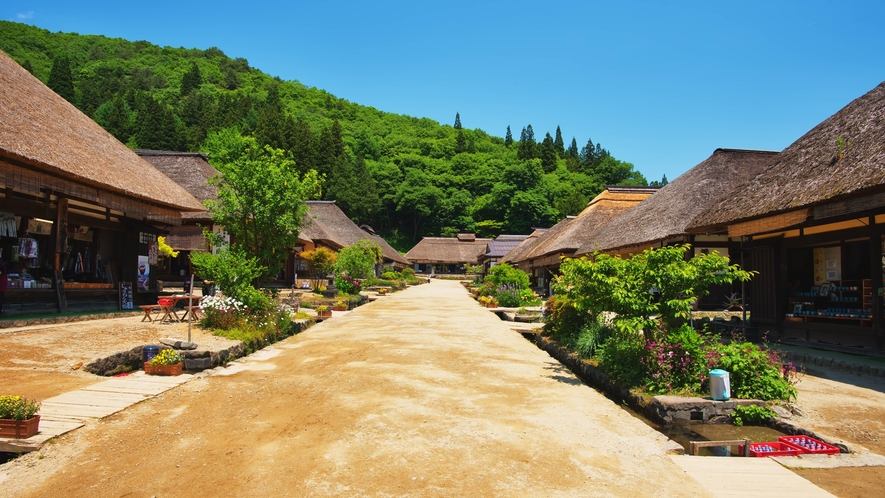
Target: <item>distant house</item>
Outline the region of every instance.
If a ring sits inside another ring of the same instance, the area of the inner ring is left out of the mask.
[[[456,274],[465,272],[465,264],[479,265],[480,257],[486,252],[488,244],[493,239],[487,238],[478,238],[472,233],[459,234],[455,237],[425,237],[404,256],[415,265],[416,272],[429,274],[436,273]]]
[[[218,170],[209,164],[206,153],[199,153],[147,150],[134,150],[138,155],[186,190],[201,202],[217,198],[217,188],[209,183],[210,179],[219,174]],[[159,277],[165,281],[183,281],[191,272],[189,253],[196,250],[207,251],[211,249],[203,233],[204,228],[215,229],[210,214],[205,209],[202,211],[182,213],[182,225],[170,227],[164,241],[175,250],[181,252],[177,259],[164,258],[159,269]]]
[[[535,289],[544,295],[548,295],[550,279],[557,274],[562,258],[573,257],[579,248],[592,242],[599,234],[600,229],[652,196],[658,189],[653,187],[609,186],[592,200],[578,216],[569,216],[541,235],[531,249],[513,261],[531,275]]]
[[[525,257],[542,239],[543,234],[549,230],[548,228],[535,228],[531,234],[529,235],[518,245],[501,258],[501,262],[506,262],[530,274],[531,270],[529,262]]]
[[[0,244],[10,280],[4,310],[9,314],[69,310],[115,309],[156,300],[156,258],[157,236],[165,233],[165,227],[181,224],[181,212],[199,211],[204,209],[195,198],[133,152],[68,102],[56,94],[4,53],[0,52],[0,201]],[[124,293],[119,290],[121,282],[126,282]]]
[[[483,274],[488,273],[490,268],[502,260],[502,258],[522,243],[529,235],[511,235],[503,234],[496,237],[488,243],[485,253],[480,256],[479,260],[479,264],[483,266]]]
[[[408,267],[411,263],[368,226],[359,227],[332,201],[307,201],[308,212],[299,235],[300,242],[287,270],[286,280],[291,282],[297,273],[300,285],[308,281],[306,262],[297,257],[297,253],[306,250],[312,250],[318,247],[325,247],[336,251],[354,244],[361,240],[365,239],[377,242],[382,250],[383,266],[399,269]]]
[[[726,238],[743,247],[746,268],[760,272],[750,281],[752,319],[772,331],[778,330],[781,340],[868,354],[885,355],[885,319],[883,315],[883,245],[885,241],[885,83],[881,83],[815,127],[784,150],[765,168],[697,215],[686,229],[697,237],[712,236]]]

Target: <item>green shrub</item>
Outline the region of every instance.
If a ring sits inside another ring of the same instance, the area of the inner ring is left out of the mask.
[[[797,392],[795,387],[796,377],[796,370],[792,363],[783,363],[775,352],[762,350],[759,346],[751,343],[733,343],[725,345],[720,345],[711,352],[710,366],[728,371],[730,376],[731,389],[733,397],[744,399],[757,399],[766,401],[775,400],[789,401],[795,399]]]
[[[674,392],[682,392],[692,394],[699,393],[709,370],[706,339],[687,325],[673,330],[663,340],[646,342],[646,354],[642,360],[644,369],[645,385],[647,391],[652,394],[662,394]]]
[[[415,275],[415,271],[412,267],[409,267],[405,268],[400,272],[403,277],[407,279],[410,277],[414,277]]]
[[[543,334],[549,336],[563,346],[568,348],[573,349],[582,328],[592,321],[592,315],[578,310],[570,300],[557,296],[552,296],[545,305],[546,320],[542,330]]]
[[[593,357],[601,344],[605,342],[612,333],[612,329],[596,321],[588,321],[580,330],[575,341],[574,351],[583,358],[589,358]]]
[[[598,348],[596,354],[600,366],[610,377],[614,381],[630,388],[642,386],[645,377],[645,371],[643,365],[646,352],[645,347],[645,341],[642,334],[624,329],[612,329],[611,334]]]
[[[754,425],[761,425],[766,421],[772,418],[776,417],[776,413],[768,406],[753,405],[737,405],[731,416],[732,422],[735,426]]]
[[[387,280],[390,281],[398,280],[398,276],[395,272],[389,271],[388,271],[381,274],[381,279]]]

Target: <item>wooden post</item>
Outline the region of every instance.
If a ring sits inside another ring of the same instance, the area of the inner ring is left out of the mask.
[[[56,248],[54,261],[53,282],[56,291],[57,305],[60,314],[66,310],[66,299],[63,280],[63,272],[61,266],[61,255],[67,252],[67,231],[68,209],[68,199],[59,197],[58,201],[57,212],[54,227],[56,231]]]

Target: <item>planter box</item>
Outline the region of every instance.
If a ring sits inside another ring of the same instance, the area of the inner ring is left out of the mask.
[[[21,421],[9,419],[0,419],[0,437],[13,438],[28,438],[38,433],[40,415],[36,415],[30,419]]]
[[[332,312],[330,311],[327,311],[323,312],[317,312],[317,316],[321,318],[328,318],[332,316]]]
[[[180,375],[182,372],[183,363],[180,362],[173,365],[151,365],[150,362],[144,362],[144,370],[146,374],[151,375],[174,376]]]
[[[347,311],[348,308],[345,306],[334,306],[333,309],[335,311]]]

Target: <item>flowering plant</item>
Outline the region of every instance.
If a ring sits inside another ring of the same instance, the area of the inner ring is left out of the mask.
[[[34,417],[41,406],[40,402],[15,395],[4,395],[0,397],[0,419],[10,419],[19,421],[28,420]]]
[[[315,311],[318,313],[324,313],[329,311],[329,307],[326,305],[318,305],[317,307],[316,305]]]
[[[206,317],[205,320],[205,325],[212,328],[218,328],[227,330],[236,326],[240,320],[242,314],[246,312],[247,308],[243,303],[231,297],[217,296],[204,296],[200,302],[200,308]]]
[[[169,365],[174,365],[182,362],[183,358],[179,352],[173,349],[165,349],[151,359],[149,363],[154,366]]]
[[[335,284],[339,291],[348,294],[355,294],[359,293],[360,289],[360,282],[355,279],[350,277],[346,275],[340,275],[335,278]]]

